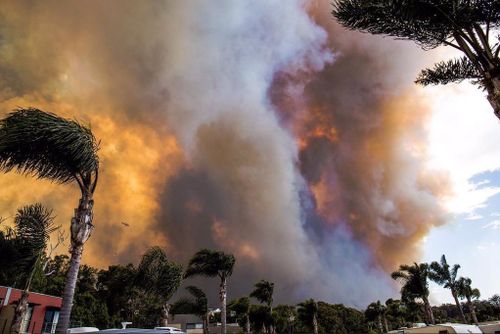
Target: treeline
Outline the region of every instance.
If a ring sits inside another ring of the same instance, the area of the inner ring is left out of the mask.
[[[448,322],[471,324],[477,324],[484,321],[498,320],[500,316],[500,295],[495,295],[487,300],[480,300],[480,290],[472,286],[472,279],[465,277],[459,277],[458,273],[461,267],[459,264],[450,265],[447,261],[444,254],[440,260],[429,263],[415,263],[411,265],[401,265],[398,270],[392,273],[391,277],[401,284],[401,300],[388,299],[384,305],[379,301],[370,304],[365,311],[365,317],[369,328],[378,333],[382,333],[405,326],[409,327],[412,323],[421,322],[429,324]],[[449,290],[455,302],[454,304],[444,304],[440,306],[431,306],[429,301],[430,297],[429,282],[432,281]]]
[[[233,255],[219,251],[204,249],[194,254],[185,269],[181,265],[170,260],[160,247],[152,247],[146,251],[138,264],[113,265],[104,270],[82,265],[78,274],[71,322],[73,326],[95,326],[101,328],[119,327],[121,321],[132,321],[134,326],[148,328],[166,324],[169,314],[191,313],[200,316],[206,334],[210,323],[219,322],[237,322],[245,333],[301,333],[381,333],[401,327],[409,327],[416,322],[436,323],[445,322],[473,323],[500,319],[500,296],[496,295],[488,300],[480,300],[480,291],[473,287],[471,279],[458,276],[460,265],[448,265],[444,254],[439,262],[402,265],[391,276],[401,284],[401,300],[388,299],[384,304],[379,301],[370,304],[366,310],[361,311],[338,304],[331,304],[310,299],[295,305],[274,305],[274,283],[263,280],[256,283],[253,290],[246,296],[227,302],[228,283],[236,261]],[[62,296],[68,272],[71,268],[70,257],[63,255],[51,256],[55,249],[64,242],[64,233],[54,224],[52,212],[38,203],[18,209],[13,226],[0,228],[0,284],[23,289],[23,297],[16,306],[16,310],[27,304],[27,295],[32,291],[58,296]],[[186,286],[188,296],[175,301],[170,300],[183,281],[195,276],[218,279],[221,313],[210,312],[207,294],[197,286]],[[429,284],[431,280],[448,289],[456,304],[430,307]],[[49,242],[49,234],[57,236],[55,244]],[[16,319],[22,319],[22,312],[16,315]]]
[[[186,287],[189,296],[171,302],[171,297],[180,285],[185,274],[179,264],[168,260],[164,251],[158,247],[152,247],[143,256],[138,265],[113,265],[105,269],[99,269],[86,265],[80,266],[71,321],[72,326],[95,326],[99,328],[119,327],[121,321],[132,321],[135,327],[151,328],[163,324],[168,313],[172,314],[193,313],[206,320],[206,326],[221,321],[220,313],[211,313],[208,307],[208,299],[202,290],[193,286]],[[274,283],[266,281],[259,281],[249,295],[228,302],[227,322],[238,322],[243,332],[264,333],[377,333],[410,325],[416,322],[426,322],[427,316],[424,305],[418,298],[402,300],[388,299],[385,303],[377,302],[370,304],[365,311],[347,307],[342,304],[331,304],[310,299],[296,305],[273,305]],[[43,265],[32,276],[31,291],[60,296],[64,288],[66,273],[69,268],[69,257],[65,255],[58,255],[51,258],[43,257]],[[0,272],[0,284],[23,289],[26,273],[21,266],[5,263],[7,259],[3,257]],[[495,296],[487,300],[473,300],[478,321],[498,320],[500,315],[500,296]],[[457,306],[452,304],[431,307],[436,322],[463,322]],[[470,321],[473,319],[464,303],[465,315]]]
[[[163,324],[168,314],[193,313],[207,319],[207,324],[221,321],[220,313],[209,313],[208,300],[203,290],[195,291],[192,286],[186,289],[194,294],[190,297],[182,298],[170,304],[169,300],[180,285],[183,278],[182,266],[167,259],[165,252],[160,247],[152,247],[145,253],[137,266],[132,264],[110,266],[106,269],[99,269],[83,264],[79,271],[71,320],[71,326],[94,326],[100,328],[120,327],[122,321],[132,321],[135,327],[150,328]],[[363,312],[340,304],[336,305],[308,300],[298,305],[279,305],[272,307],[258,282],[251,298],[245,297],[229,301],[227,318],[228,322],[237,322],[245,329],[248,321],[249,328],[252,333],[264,332],[289,333],[291,327],[296,333],[311,332],[316,321],[319,333],[365,333],[367,329]],[[57,255],[52,258],[42,257],[43,266],[38,267],[32,276],[31,291],[58,296],[62,294],[69,265],[69,257],[65,255]],[[9,258],[3,257],[0,269],[0,284],[24,290],[27,274],[23,266],[19,266],[15,256]],[[5,240],[5,231],[0,233],[0,245]],[[252,304],[251,299],[264,302]]]

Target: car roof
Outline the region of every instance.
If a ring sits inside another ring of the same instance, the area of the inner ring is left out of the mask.
[[[106,333],[111,334],[109,333],[118,334],[169,334],[173,332],[177,332],[180,330],[176,329],[153,329],[131,328],[126,328],[124,329],[108,329],[99,331],[99,332]]]

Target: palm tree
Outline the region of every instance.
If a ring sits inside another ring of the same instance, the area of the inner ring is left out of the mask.
[[[270,319],[272,319],[272,315],[273,309],[272,310],[273,299],[274,283],[265,280],[261,280],[255,284],[255,289],[251,292],[250,297],[256,298],[260,303],[264,303],[268,306],[270,315]],[[269,332],[272,334],[274,331],[272,322],[270,325]]]
[[[435,261],[431,263],[430,267],[429,278],[433,281],[447,289],[450,289],[461,317],[464,323],[467,322],[465,318],[461,304],[459,300],[458,301],[457,288],[458,283],[457,276],[458,271],[460,268],[460,264],[455,264],[450,270],[450,265],[447,263],[445,255],[442,255],[441,259],[439,263]]]
[[[478,320],[475,312],[475,308],[472,299],[478,299],[480,296],[480,291],[476,288],[472,288],[471,284],[472,280],[469,278],[460,277],[458,281],[458,294],[461,298],[465,298],[467,301],[468,308],[471,314],[473,322],[478,326]]]
[[[238,318],[242,320],[243,326],[246,334],[251,334],[250,321],[250,299],[247,297],[242,297],[237,299],[230,302],[228,306],[230,310],[235,312]]]
[[[378,328],[380,333],[384,333],[384,327],[385,329],[385,333],[389,331],[388,327],[387,320],[385,317],[385,313],[387,309],[385,305],[381,304],[381,301],[370,303],[365,311],[365,317],[371,321],[376,320],[378,325]]]
[[[207,249],[202,249],[195,254],[191,259],[184,275],[185,278],[196,276],[215,277],[219,277],[220,281],[220,287],[219,294],[221,306],[221,321],[222,323],[221,334],[226,334],[226,310],[227,288],[227,280],[232,274],[235,261],[235,257],[231,254],[226,254],[221,251],[215,251]]]
[[[500,313],[500,295],[496,294],[489,299],[489,302],[493,304],[499,313]]]
[[[298,304],[298,317],[305,323],[311,325],[314,334],[318,334],[319,330],[318,325],[318,312],[319,310],[317,302],[313,299],[310,299]]]
[[[90,236],[93,229],[93,195],[96,188],[98,178],[99,160],[97,155],[98,144],[90,129],[80,124],[34,108],[16,110],[0,121],[0,170],[8,172],[14,169],[22,173],[61,183],[77,182],[82,196],[71,220],[71,246],[70,251],[71,255],[70,266],[67,276],[57,330],[57,334],[66,334],[69,324],[75,289],[84,244]]]
[[[402,283],[401,293],[403,301],[414,301],[417,297],[423,300],[428,320],[431,324],[435,324],[433,312],[428,299],[429,294],[428,283],[429,265],[425,263],[418,264],[414,262],[414,265],[401,265],[398,271],[393,272],[391,275],[392,278]]]
[[[137,269],[137,274],[135,280],[135,285],[141,287],[146,294],[152,294],[160,298],[164,305],[164,310],[168,311],[168,301],[177,290],[181,283],[182,279],[182,265],[169,261],[165,252],[159,246],[154,246],[147,250],[141,260]],[[165,326],[168,324],[168,312],[164,312],[164,316],[162,320],[162,325]]]
[[[495,38],[494,33],[500,25],[500,7],[497,0],[336,0],[333,4],[333,9],[332,13],[342,25],[352,30],[390,36],[398,39],[411,40],[423,49],[427,50],[442,46],[448,46],[460,51],[465,55],[461,58],[439,62],[431,69],[424,69],[417,78],[416,83],[424,85],[435,84],[444,84],[471,79],[482,88],[487,91],[487,96],[496,116],[500,118],[500,43]]]
[[[202,319],[203,325],[203,333],[208,334],[209,317],[208,306],[208,300],[206,294],[199,288],[195,286],[187,286],[185,289],[191,294],[192,298],[187,297],[179,299],[174,305],[173,309],[173,313],[177,313],[177,310],[190,310],[190,313],[194,314],[198,316]]]
[[[20,261],[17,264],[30,274],[26,279],[21,297],[17,303],[11,327],[11,333],[19,333],[21,329],[22,321],[28,308],[28,298],[32,280],[36,271],[40,269],[41,261],[51,233],[55,231],[58,227],[54,226],[53,220],[52,211],[47,209],[39,203],[26,206],[19,209],[14,220],[16,239],[15,243],[21,255]]]

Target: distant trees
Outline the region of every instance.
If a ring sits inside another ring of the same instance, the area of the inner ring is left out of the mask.
[[[463,323],[467,323],[459,300],[458,299],[458,285],[459,283],[457,279],[458,270],[460,269],[460,265],[455,263],[451,269],[447,262],[445,255],[442,255],[440,262],[433,261],[430,266],[429,278],[440,285],[447,289],[450,289],[456,305],[458,309]]]
[[[84,244],[90,236],[93,228],[93,195],[97,185],[99,162],[97,154],[98,148],[98,143],[90,129],[80,124],[34,108],[16,110],[0,121],[0,169],[5,172],[15,169],[24,174],[28,174],[60,183],[68,183],[73,182],[79,185],[81,193],[80,201],[71,222],[71,260],[63,296],[63,300],[56,332],[60,334],[66,334],[69,324],[78,272]]]
[[[421,263],[419,264],[415,263],[412,265],[401,265],[398,271],[392,272],[391,277],[402,284],[401,290],[402,300],[414,301],[417,298],[421,299],[424,303],[426,313],[428,321],[432,324],[435,324],[433,312],[428,299],[429,295],[428,283],[429,265],[425,263]]]
[[[227,280],[232,275],[235,259],[232,254],[226,254],[221,251],[217,251],[206,249],[202,249],[192,257],[185,272],[184,277],[187,278],[195,276],[216,277],[220,278],[220,286],[219,293],[221,308],[221,321],[222,323],[221,334],[226,334],[226,310],[227,288]]]
[[[183,270],[181,265],[169,261],[166,254],[159,246],[149,248],[142,258],[137,269],[136,281],[136,285],[140,287],[143,292],[150,295],[149,298],[159,298],[162,304],[166,304],[173,294],[178,288],[182,280],[182,274]],[[168,323],[168,319],[163,318],[162,321],[162,325],[166,325]]]
[[[500,295],[496,294],[489,299],[489,302],[493,304],[497,310],[500,317]]]
[[[319,334],[318,319],[318,306],[317,302],[313,299],[309,299],[298,304],[298,316],[300,320],[309,325],[312,330],[314,334]]]
[[[344,26],[349,29],[414,41],[422,49],[427,50],[442,46],[448,46],[460,51],[464,56],[460,58],[439,62],[431,69],[424,69],[417,78],[416,83],[423,85],[459,82],[468,79],[487,91],[487,98],[493,109],[496,116],[500,118],[500,39],[494,35],[500,25],[500,7],[497,0],[340,0],[335,0],[333,4],[333,16]]]
[[[472,301],[474,299],[478,299],[480,296],[480,291],[476,288],[472,288],[472,280],[469,278],[460,277],[458,281],[458,295],[461,297],[466,299],[468,307],[472,317],[473,322],[478,326],[478,318],[477,318],[474,305]]]
[[[186,297],[182,298],[175,302],[172,308],[172,314],[181,314],[185,312],[197,315],[202,319],[203,325],[203,333],[208,334],[209,332],[208,325],[209,327],[209,319],[208,300],[206,294],[199,288],[195,286],[189,286],[184,288],[190,293],[191,297]]]
[[[238,323],[244,330],[246,334],[251,334],[250,319],[250,299],[247,297],[242,297],[229,302],[228,309],[236,314],[236,318]]]
[[[9,264],[5,267],[1,267],[0,271],[10,272],[9,267],[14,268],[18,273],[18,277],[22,278],[19,283],[23,290],[21,297],[17,302],[11,327],[11,333],[19,333],[21,329],[22,320],[28,308],[28,301],[29,293],[35,273],[43,268],[43,255],[49,240],[50,234],[58,228],[54,225],[52,211],[38,203],[23,207],[18,210],[14,220],[14,229],[0,232],[0,248],[2,257],[15,255],[9,261],[14,261],[15,265]],[[3,259],[2,262],[6,261],[8,259]]]
[[[261,280],[255,284],[255,289],[250,293],[250,297],[256,298],[260,302],[266,304],[269,310],[269,315],[271,320],[269,326],[269,331],[271,334],[274,332],[273,328],[272,317],[273,309],[272,305],[273,303],[274,283],[265,280]]]
[[[85,265],[80,268],[75,291],[75,303],[71,317],[71,325],[76,326],[84,325],[102,328],[119,327],[121,321],[132,321],[136,327],[151,328],[162,324],[162,311],[166,300],[178,287],[182,273],[182,269],[180,265],[166,259],[164,252],[160,252],[156,246],[146,251],[139,265],[135,266],[131,264],[123,265],[113,265],[101,270]],[[64,281],[70,266],[70,258],[65,255],[58,255],[48,260],[46,272],[41,279],[35,276],[33,291],[55,295],[61,295],[64,289]],[[156,269],[158,273],[152,274]]]
[[[294,325],[297,319],[297,311],[295,306],[291,305],[284,305],[282,304],[275,307],[274,308],[272,316],[273,316],[273,324],[275,332],[280,333],[292,333]]]
[[[473,323],[477,324],[481,321],[499,320],[500,316],[500,297],[496,294],[488,300],[479,301],[480,291],[472,286],[472,279],[461,277],[457,279],[458,272],[460,265],[456,264],[450,267],[444,254],[439,262],[435,261],[430,264],[423,263],[410,265],[401,265],[398,271],[392,273],[392,277],[402,283],[401,294],[401,300],[394,300],[390,299],[386,301],[387,308],[384,313],[391,329],[407,326],[413,322],[419,322],[421,309],[423,309],[428,322],[434,321],[434,310],[438,321],[443,322],[455,322],[468,323],[459,299],[465,299],[468,313]],[[450,290],[455,300],[455,305],[447,304],[431,307],[428,301],[429,297],[428,278]],[[380,310],[378,303],[371,303],[365,312],[367,320],[372,321],[377,318]],[[419,304],[422,299],[423,305]]]
[[[380,301],[370,303],[365,311],[365,316],[368,321],[376,321],[376,322],[378,326],[379,333],[384,333],[389,331],[387,321],[385,314],[387,309],[385,305],[381,304]]]

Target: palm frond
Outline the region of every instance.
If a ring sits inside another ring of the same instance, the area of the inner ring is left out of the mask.
[[[480,297],[480,291],[476,288],[472,288],[472,280],[469,278],[460,277],[458,281],[457,288],[458,295],[463,298],[471,299],[476,298],[476,299]]]
[[[248,313],[250,309],[250,299],[247,297],[242,297],[231,301],[228,305],[228,309],[229,309],[233,311],[237,313],[235,314],[241,315],[248,314]]]
[[[52,215],[52,210],[46,209],[41,203],[36,203],[36,204],[24,206],[18,210],[14,221],[17,234],[22,240],[25,245],[29,246],[31,252],[38,254],[44,250],[50,237],[50,234],[60,227],[54,225],[54,218]]]
[[[226,277],[231,276],[236,258],[231,254],[226,254],[221,251],[215,251],[207,249],[202,249],[193,256],[190,261],[184,275],[185,278],[196,276],[200,276],[213,277],[217,276]]]
[[[451,280],[454,281],[455,281],[458,274],[458,270],[462,267],[458,264],[456,264],[452,267],[451,272]]]
[[[201,315],[205,314],[208,310],[208,300],[206,295],[203,290],[195,286],[187,286],[185,289],[194,297],[193,306],[194,304],[198,314]]]
[[[265,280],[261,280],[255,284],[255,289],[251,292],[250,297],[256,298],[259,302],[264,303],[271,305],[273,300],[274,284],[274,283]]]
[[[91,130],[75,121],[65,119],[50,113],[33,108],[17,109],[0,121],[0,170],[7,172],[15,169],[24,174],[28,174],[62,183],[70,182],[80,175],[84,183],[90,179],[89,175],[96,172],[99,167],[99,160],[97,154],[99,146]]]
[[[393,0],[338,0],[333,2],[333,9],[332,14],[342,25],[352,30],[357,30],[374,34],[388,35],[399,39],[412,40],[425,49],[436,48],[453,35],[449,25],[429,2],[424,0],[415,1]]]
[[[207,298],[206,294],[199,288],[195,286],[188,286],[185,288],[195,299],[199,300],[204,299],[206,300]]]
[[[423,69],[415,81],[418,84],[426,86],[429,85],[446,84],[454,82],[458,83],[464,80],[469,79],[479,80],[482,76],[475,66],[465,57],[454,59],[437,63],[432,69]]]

